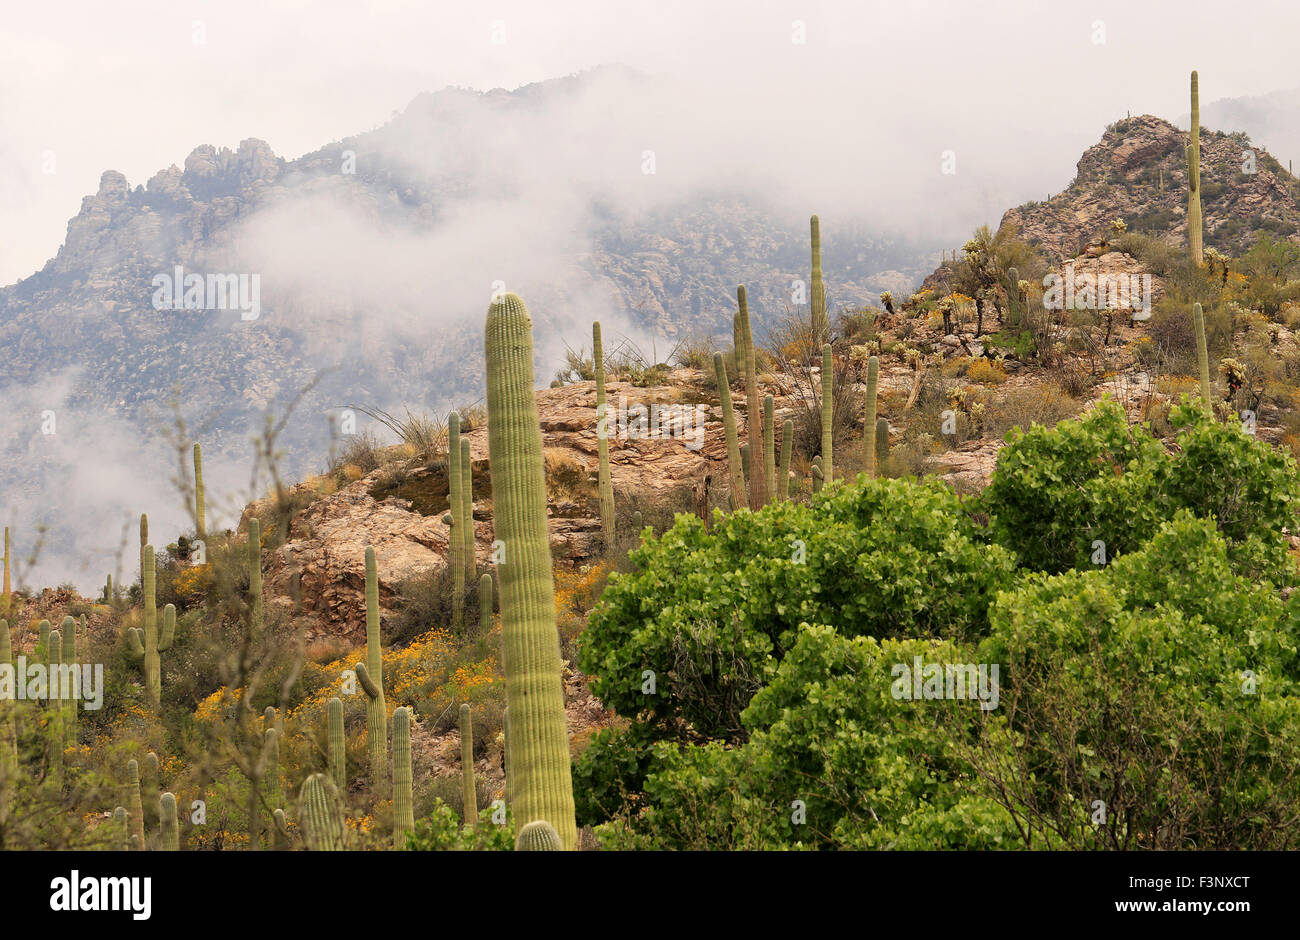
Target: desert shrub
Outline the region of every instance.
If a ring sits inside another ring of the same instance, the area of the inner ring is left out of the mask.
[[[973,360],[966,369],[966,377],[974,382],[987,385],[999,385],[1006,381],[1007,375],[1005,368],[998,361],[987,358],[981,357]]]
[[[344,438],[342,447],[331,456],[328,472],[346,477],[346,468],[355,467],[364,475],[376,469],[383,463],[382,456],[383,447],[374,431],[367,430],[356,434],[349,435]]]
[[[623,715],[639,715],[665,737],[743,738],[740,714],[794,639],[801,621],[824,622],[850,635],[973,635],[982,632],[989,597],[1009,581],[1013,559],[1003,549],[981,545],[959,499],[941,483],[864,479],[823,490],[810,506],[776,502],[759,511],[716,516],[710,532],[698,518],[681,516],[673,528],[632,552],[633,571],[612,576],[582,639],[579,661],[602,701]],[[656,695],[642,694],[645,669],[655,672]]]
[[[1028,429],[1036,424],[1047,427],[1055,426],[1060,420],[1078,415],[1079,403],[1058,387],[1050,385],[1036,385],[1010,389],[990,399],[985,407],[984,430],[985,436],[1001,438],[1014,428]]]
[[[416,820],[416,826],[407,836],[406,851],[512,851],[514,847],[514,824],[507,808],[507,825],[497,825],[491,820],[492,810],[486,810],[480,814],[476,828],[461,828],[459,815],[452,808],[438,800],[428,816]]]
[[[1043,848],[1194,849],[1295,848],[1295,832],[1286,822],[1299,808],[1300,704],[1295,683],[1295,608],[1232,571],[1227,544],[1210,523],[1181,512],[1142,549],[1104,569],[1033,578],[994,604],[992,633],[981,645],[981,661],[1002,663],[1001,716],[984,727],[980,746],[967,749],[995,799],[1020,821],[1027,845]],[[1104,801],[1107,825],[1094,825],[1095,799]]]
[[[688,368],[709,372],[713,371],[713,353],[719,350],[715,338],[708,334],[693,333],[682,340],[673,352],[671,362],[681,368]]]
[[[449,565],[420,572],[402,580],[396,586],[397,599],[395,616],[384,625],[384,640],[386,644],[403,644],[433,629],[453,630],[454,574]],[[464,618],[458,636],[464,638],[476,636],[480,627],[478,583],[474,581],[466,584],[461,601],[464,607]]]
[[[1129,426],[1122,407],[1106,398],[1078,420],[1060,422],[1053,430],[1040,427],[1012,433],[979,506],[990,514],[993,539],[1016,553],[1027,567],[1050,572],[1091,565],[1100,541],[1108,558],[1136,549],[1179,509],[1185,508],[1200,516],[1213,516],[1229,541],[1230,556],[1238,570],[1281,583],[1292,580],[1294,567],[1286,561],[1282,527],[1293,524],[1300,497],[1293,458],[1244,433],[1238,423],[1222,424],[1186,400],[1170,412],[1170,421],[1178,429],[1179,452],[1171,456],[1145,425]]]

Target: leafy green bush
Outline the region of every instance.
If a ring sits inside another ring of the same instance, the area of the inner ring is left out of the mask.
[[[990,532],[997,543],[1015,552],[1028,568],[1055,573],[1100,562],[1095,543],[1104,543],[1106,559],[1134,550],[1154,534],[1160,524],[1182,509],[1214,518],[1227,539],[1234,570],[1286,584],[1294,579],[1294,566],[1288,561],[1281,527],[1294,525],[1300,497],[1293,458],[1244,433],[1237,423],[1222,424],[1188,401],[1170,411],[1170,420],[1178,429],[1178,452],[1171,456],[1145,425],[1130,426],[1122,408],[1106,398],[1076,421],[1063,421],[1051,430],[1038,426],[1011,434],[1011,442],[1001,451],[994,474],[979,503],[991,516]]]
[[[606,704],[626,716],[640,715],[662,736],[685,740],[703,738],[744,739],[740,714],[791,645],[801,622],[825,623],[846,635],[977,635],[985,629],[987,606],[996,591],[1009,585],[1014,559],[1003,548],[982,544],[958,497],[942,483],[860,478],[856,483],[828,487],[809,506],[776,502],[759,511],[716,516],[710,532],[698,518],[682,515],[671,529],[632,552],[635,571],[614,575],[592,615],[580,649],[580,665],[593,679],[593,690]],[[654,692],[648,693],[648,672],[653,672]]]
[[[1143,548],[1102,570],[1033,576],[1018,590],[1001,596],[992,613],[993,631],[980,647],[982,660],[1002,663],[1001,709],[967,756],[998,802],[1015,817],[1029,848],[1294,848],[1296,836],[1288,822],[1300,807],[1300,688],[1296,684],[1297,606],[1232,571],[1228,544],[1209,522],[1182,511]]]
[[[407,834],[406,849],[412,851],[512,851],[514,847],[513,820],[507,808],[506,813],[506,825],[498,825],[492,822],[493,809],[485,810],[479,815],[478,825],[474,829],[460,828],[460,816],[450,807],[438,800],[427,818],[417,820],[415,828]]]

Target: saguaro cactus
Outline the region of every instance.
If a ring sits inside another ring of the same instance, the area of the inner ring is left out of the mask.
[[[884,474],[888,468],[890,452],[889,423],[885,417],[878,417],[876,424],[875,447],[876,470],[878,475]]]
[[[9,616],[12,601],[11,586],[10,551],[10,531],[8,525],[4,529],[3,585],[3,596],[0,600],[3,604],[3,613],[5,617]]]
[[[810,218],[811,244],[811,267],[810,300],[813,349],[829,340],[829,327],[827,317],[821,258],[820,229],[818,216],[813,214]]]
[[[328,736],[328,761],[330,777],[339,789],[343,790],[346,784],[346,754],[343,719],[343,703],[337,696],[331,698],[327,706]]]
[[[561,840],[554,827],[544,820],[535,820],[524,825],[517,834],[515,851],[558,851],[564,848]]]
[[[49,685],[50,710],[49,733],[50,778],[56,788],[61,786],[63,778],[65,741],[64,736],[64,716],[66,709],[62,696],[62,683],[60,682],[62,650],[60,631],[52,631],[49,637],[50,660]]]
[[[65,616],[62,627],[62,663],[78,670],[77,657],[77,622],[72,616]],[[78,697],[74,695],[66,704],[64,715],[65,726],[64,733],[67,745],[74,746],[78,743]]]
[[[280,730],[273,726],[265,729],[264,738],[265,769],[263,779],[263,793],[266,804],[273,807],[278,805],[282,799],[282,791],[280,773]]]
[[[462,824],[472,830],[476,829],[478,808],[473,755],[473,729],[471,707],[466,703],[462,703],[459,710],[461,743],[462,791]]]
[[[377,569],[374,547],[367,547],[365,555],[367,656],[354,667],[358,680],[367,698],[367,730],[372,786],[377,792],[382,792],[387,782],[387,715],[382,672],[382,651],[380,638]]]
[[[615,519],[609,456],[608,428],[610,424],[606,399],[604,358],[600,322],[593,322],[593,358],[595,374],[598,459],[598,490],[601,521],[605,544],[611,547],[615,537]]]
[[[787,419],[783,425],[780,455],[780,464],[777,482],[777,499],[785,501],[789,495],[789,486],[790,466],[793,449],[794,425],[793,420]]]
[[[196,442],[193,446],[193,457],[195,488],[195,512],[196,534],[199,539],[206,538],[205,495],[203,479],[201,446]]]
[[[160,824],[160,841],[162,850],[174,852],[180,850],[179,830],[177,814],[177,807],[175,795],[170,792],[166,792],[161,795],[159,804]]]
[[[747,475],[750,491],[749,507],[756,511],[766,504],[768,495],[765,484],[761,407],[757,384],[756,361],[745,286],[741,285],[737,287],[737,295],[745,357],[746,411],[749,454]]]
[[[479,601],[480,635],[485,636],[490,632],[492,624],[493,608],[493,583],[491,574],[485,572],[479,579]]]
[[[248,561],[250,584],[250,625],[254,631],[261,629],[263,617],[263,583],[261,565],[260,521],[254,517],[249,519],[248,528],[247,562]]]
[[[144,848],[145,829],[139,767],[138,762],[134,759],[130,759],[127,764],[128,784],[128,801],[130,817],[130,828],[132,839],[139,839],[139,848]]]
[[[876,444],[878,393],[879,361],[877,356],[871,356],[868,361],[868,371],[864,418],[864,448],[868,474],[873,477],[878,475]]]
[[[448,562],[453,571],[453,627],[458,630],[463,622],[463,600],[465,588],[464,536],[464,501],[462,491],[462,462],[460,458],[460,419],[456,411],[448,415],[448,468],[451,529],[448,542],[449,550]]]
[[[1197,351],[1201,396],[1206,407],[1211,407],[1210,386],[1210,376],[1206,332],[1202,307],[1201,303],[1193,303],[1193,317]]]
[[[821,443],[822,455],[821,468],[825,482],[833,481],[833,392],[834,370],[831,344],[824,344],[822,348],[821,394]]]
[[[328,776],[318,773],[310,776],[305,780],[300,791],[299,822],[306,848],[315,851],[334,851],[344,849],[344,815],[338,790]]]
[[[465,565],[467,585],[474,578],[476,571],[476,543],[473,512],[473,484],[471,446],[467,438],[461,437],[461,458],[462,470],[461,474],[463,511],[462,516],[464,523],[461,534],[463,539],[463,560]]]
[[[17,752],[17,735],[13,718],[9,711],[8,703],[0,700],[0,825],[8,820],[10,803],[19,766]],[[9,627],[7,620],[0,619],[0,666],[12,664],[12,648]]]
[[[514,807],[522,823],[544,818],[556,826],[565,847],[575,847],[577,838],[546,512],[546,494],[539,420],[534,392],[532,321],[521,298],[509,292],[491,304],[485,326],[489,444],[496,538],[503,543],[505,555],[498,571],[503,628],[503,650],[514,737],[511,766]]]
[[[159,823],[156,814],[161,788],[161,769],[160,762],[155,751],[146,752],[140,772],[142,803],[145,813],[144,824],[147,831]]]
[[[728,458],[728,481],[730,506],[733,511],[747,507],[748,501],[734,414],[724,361],[721,353],[715,353],[713,359],[722,413]]]
[[[764,396],[763,429],[765,487],[768,494],[774,498],[777,492],[776,483],[776,474],[774,428],[774,398],[770,393]]]
[[[147,701],[155,708],[159,707],[161,684],[160,653],[170,649],[174,641],[175,623],[175,606],[170,604],[164,609],[163,626],[160,634],[157,623],[155,561],[153,545],[146,545],[142,554],[143,574],[143,630],[134,626],[127,632],[130,654],[143,665]],[[260,568],[257,580],[260,595]]]
[[[1190,77],[1191,99],[1191,116],[1190,141],[1187,149],[1189,168],[1189,189],[1187,219],[1189,245],[1193,262],[1197,265],[1203,264],[1202,229],[1202,215],[1200,181],[1200,122],[1198,73],[1194,70]]]
[[[811,463],[811,467],[810,471],[812,479],[812,489],[813,493],[819,492],[826,478],[822,469],[822,460],[821,455],[815,455]]]
[[[129,815],[126,809],[121,806],[117,806],[113,813],[113,817],[115,829],[120,833],[120,845],[117,847],[121,850],[130,850],[132,847],[132,842],[129,830]]]
[[[410,732],[410,709],[400,706],[393,712],[393,763],[394,767],[393,828],[393,842],[395,850],[405,847],[407,834],[414,829]]]

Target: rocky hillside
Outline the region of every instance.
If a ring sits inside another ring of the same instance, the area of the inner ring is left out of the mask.
[[[728,334],[735,284],[748,283],[751,309],[760,323],[787,310],[790,280],[808,276],[808,218],[779,216],[759,199],[720,188],[622,205],[627,180],[605,181],[607,156],[582,142],[600,140],[600,115],[584,106],[594,83],[622,82],[633,95],[641,77],[597,72],[488,94],[452,89],[420,96],[383,126],[286,161],[261,140],[244,140],[235,151],[205,145],[143,182],[109,169],[68,226],[66,242],[38,273],[0,291],[0,344],[8,353],[0,385],[0,499],[24,512],[5,521],[29,534],[46,525],[41,565],[47,580],[73,577],[86,588],[103,578],[98,570],[79,571],[73,561],[113,553],[122,521],[142,509],[181,524],[176,498],[159,503],[175,458],[158,434],[180,413],[205,447],[216,483],[234,508],[243,504],[250,435],[302,395],[280,438],[284,472],[295,478],[317,470],[331,439],[330,415],[347,403],[431,411],[469,404],[482,396],[481,321],[495,280],[526,292],[539,328],[539,374],[548,375],[561,363],[566,344],[602,318],[611,337],[650,359],[667,360],[680,339],[697,333]],[[826,225],[824,248],[828,298],[833,306],[873,301],[881,290],[907,291],[932,263],[933,251]],[[195,309],[158,309],[156,277],[172,278],[181,275],[258,277],[258,315],[206,293]],[[42,493],[74,493],[77,505],[49,504]],[[537,156],[522,138],[557,140]],[[57,433],[42,433],[44,412],[57,416]],[[114,533],[92,545],[87,531]],[[83,460],[96,453],[94,474]]]
[[[1118,121],[1108,128],[1099,143],[1088,149],[1079,160],[1075,180],[1063,191],[1044,202],[1033,202],[1011,209],[1003,216],[1002,225],[1015,227],[1021,238],[1041,247],[1055,262],[1077,256],[1094,237],[1106,234],[1111,221],[1122,218],[1130,230],[1155,235],[1180,244],[1186,241],[1187,174],[1185,149],[1189,135],[1159,117],[1142,115]],[[1265,150],[1252,147],[1238,135],[1201,129],[1202,188],[1205,244],[1237,255],[1264,232],[1300,240],[1300,207],[1296,203],[1297,180]],[[1243,172],[1243,165],[1249,169],[1248,152],[1254,153],[1254,172]]]

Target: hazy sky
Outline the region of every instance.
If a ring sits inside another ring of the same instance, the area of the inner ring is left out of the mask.
[[[0,284],[30,275],[55,253],[83,195],[94,192],[103,169],[118,169],[136,186],[203,143],[234,147],[245,137],[261,137],[287,158],[381,124],[419,93],[450,85],[510,88],[608,63],[626,64],[699,89],[672,117],[708,144],[686,158],[708,162],[705,149],[731,145],[733,159],[753,154],[802,200],[839,200],[942,220],[944,204],[910,206],[890,201],[892,168],[938,173],[942,149],[957,152],[959,173],[983,175],[991,222],[1010,199],[1041,198],[1069,183],[1079,152],[1127,110],[1176,118],[1187,111],[1187,74],[1198,67],[1204,102],[1300,85],[1294,57],[1300,10],[1294,3],[1126,2],[770,2],[566,0],[456,4],[390,0],[160,0],[119,3],[83,1],[9,4],[0,23]]]

